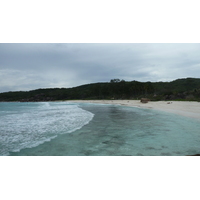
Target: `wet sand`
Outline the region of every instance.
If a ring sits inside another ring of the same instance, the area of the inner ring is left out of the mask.
[[[159,110],[161,111],[168,112],[180,115],[187,117],[198,119],[200,122],[200,102],[180,101],[151,101],[153,102],[149,101],[148,103],[141,103],[140,100],[75,100],[70,102],[87,103],[92,103],[109,104],[113,104],[126,106],[143,108]]]

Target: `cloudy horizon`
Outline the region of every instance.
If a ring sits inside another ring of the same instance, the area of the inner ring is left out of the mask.
[[[20,44],[16,43],[0,43],[0,92],[15,91],[26,91],[41,88],[67,88],[74,87],[85,84],[100,82],[108,82],[112,79],[117,78],[127,81],[135,80],[144,82],[149,81],[155,82],[160,81],[171,81],[180,78],[186,78],[188,77],[199,78],[200,70],[200,44],[196,43],[189,44],[187,43],[162,43],[87,43],[24,43]]]

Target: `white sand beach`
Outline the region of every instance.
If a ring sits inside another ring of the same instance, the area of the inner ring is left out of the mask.
[[[161,111],[168,112],[181,115],[187,117],[194,118],[200,121],[200,102],[180,101],[150,101],[147,103],[141,103],[140,100],[74,100],[73,102],[91,103],[110,104],[115,104],[119,105],[135,107],[151,109],[159,110]]]

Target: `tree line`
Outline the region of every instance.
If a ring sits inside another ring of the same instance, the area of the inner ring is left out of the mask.
[[[117,79],[111,79],[110,82],[88,84],[72,88],[52,88],[40,89],[28,91],[8,92],[0,93],[0,101],[19,101],[23,102],[32,101],[47,101],[64,100],[87,99],[139,99],[144,97],[149,99],[153,101],[162,100],[189,100],[200,101],[200,79],[194,78],[187,78],[185,79],[178,79],[174,81],[170,82],[146,82],[132,81],[128,81]]]

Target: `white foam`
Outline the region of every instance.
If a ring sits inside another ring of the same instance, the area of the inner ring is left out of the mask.
[[[43,102],[45,103],[34,103],[22,104],[24,105],[21,109],[16,112],[10,112],[10,114],[3,115],[2,113],[0,124],[0,135],[1,133],[0,142],[0,155],[8,155],[9,151],[15,152],[20,150],[24,148],[29,148],[37,146],[56,137],[60,134],[70,133],[76,130],[81,128],[92,120],[93,114],[80,108],[76,105],[64,103],[55,103],[53,102],[49,103]]]

